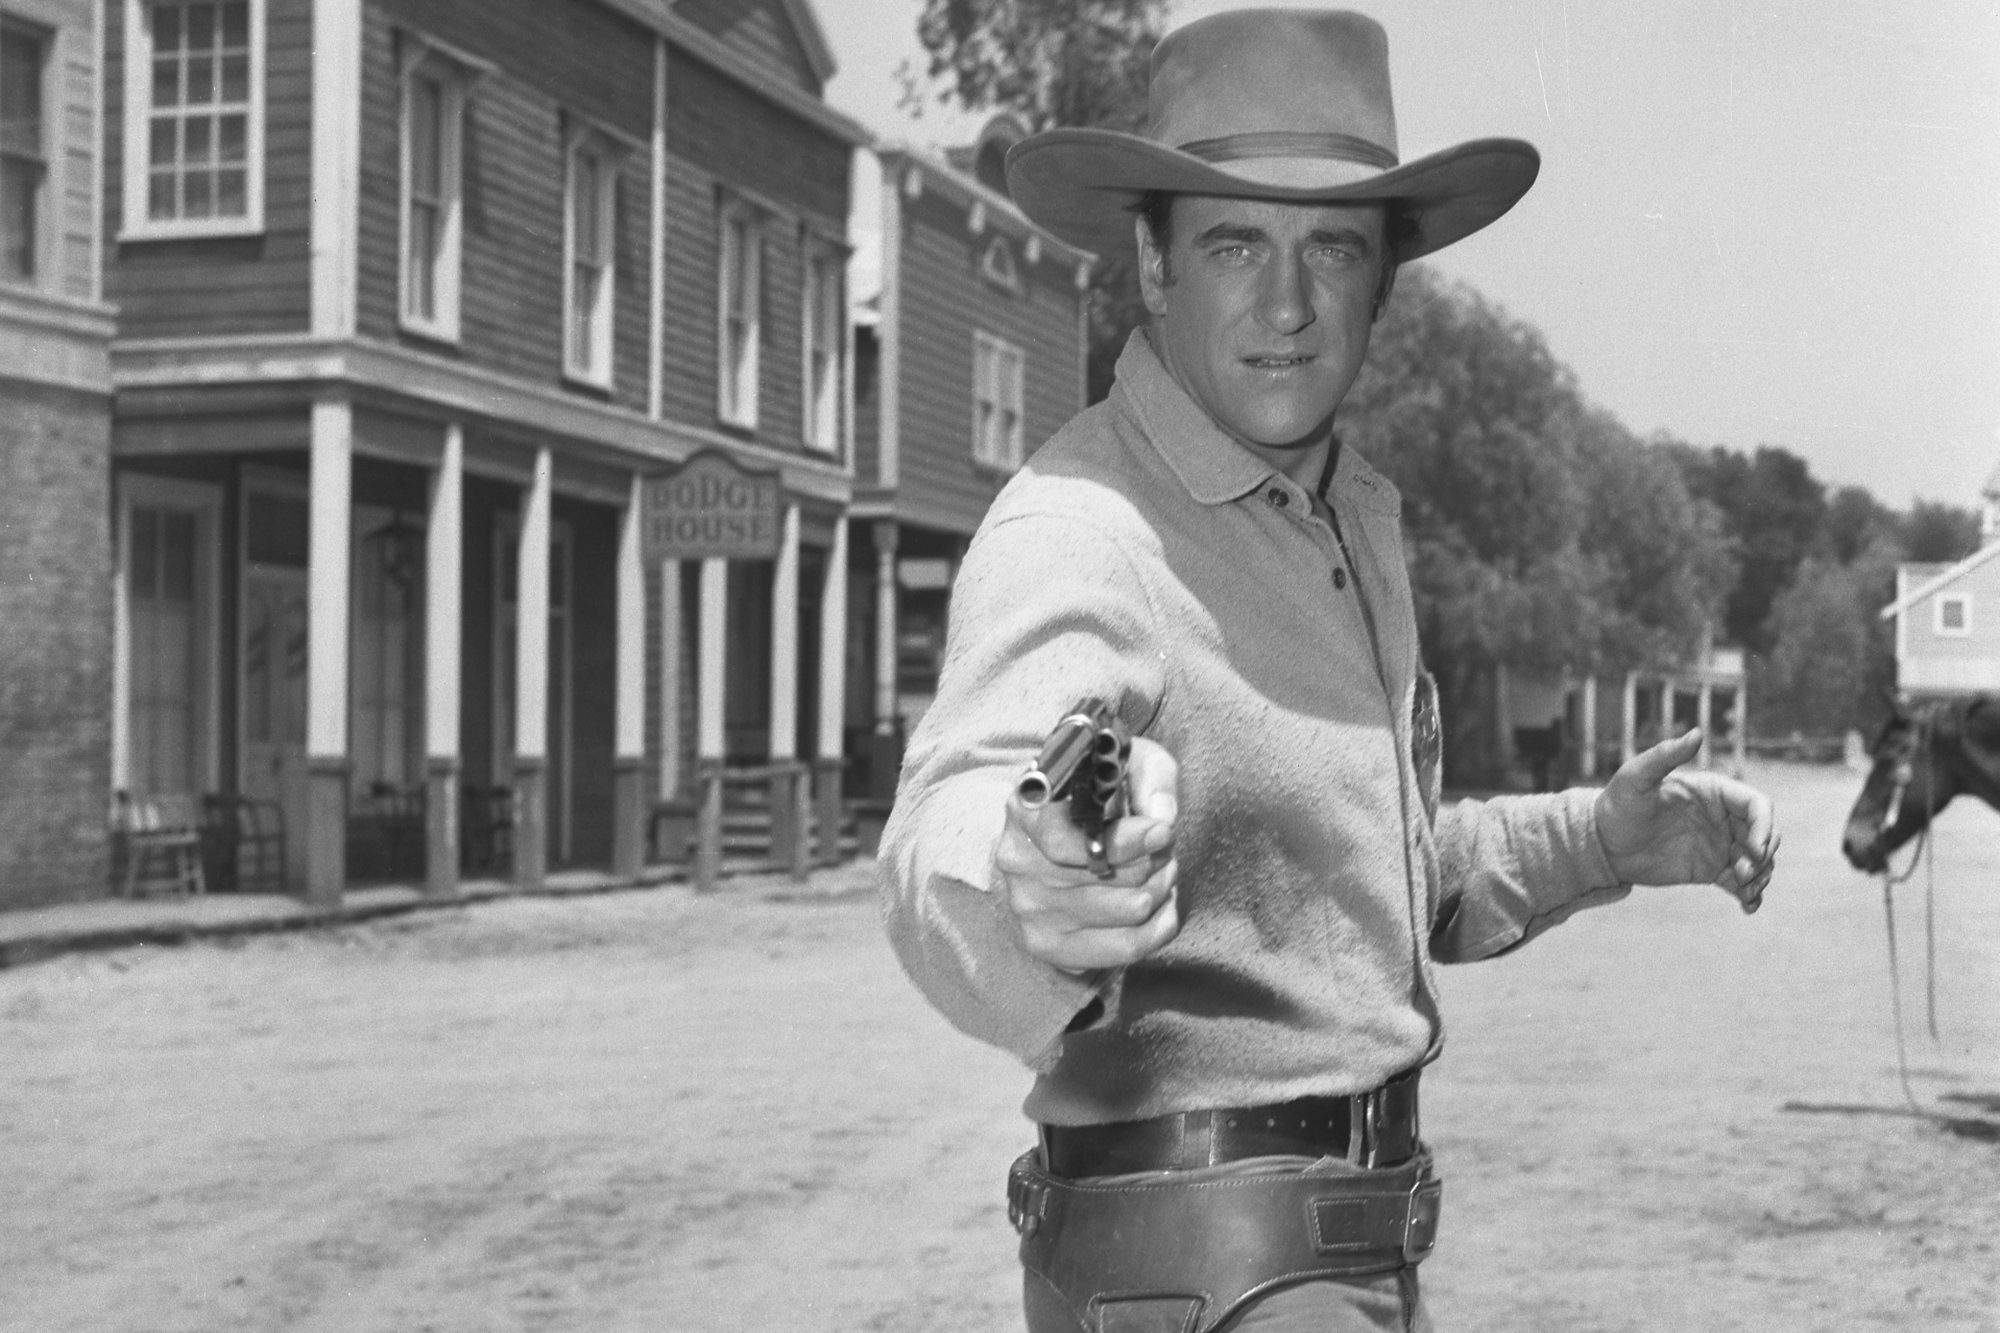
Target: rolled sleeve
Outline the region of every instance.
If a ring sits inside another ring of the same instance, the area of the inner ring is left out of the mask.
[[[1595,790],[1578,789],[1555,794],[1460,802],[1440,812],[1436,827],[1440,882],[1439,910],[1430,943],[1432,956],[1442,962],[1470,961],[1504,954],[1583,909],[1613,903],[1628,895],[1631,886],[1620,883],[1605,855],[1595,827]]]

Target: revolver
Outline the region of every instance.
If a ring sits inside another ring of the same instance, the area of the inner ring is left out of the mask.
[[[1017,791],[1024,808],[1037,809],[1053,801],[1068,800],[1070,821],[1086,836],[1090,869],[1100,880],[1114,874],[1106,855],[1105,834],[1109,826],[1127,812],[1126,779],[1130,753],[1130,735],[1105,701],[1089,696],[1067,711],[1050,733],[1032,767],[1019,780]]]

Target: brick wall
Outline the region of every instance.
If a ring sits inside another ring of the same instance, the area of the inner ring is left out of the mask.
[[[0,736],[0,909],[103,896],[108,884],[107,808],[109,787],[112,650],[111,558],[109,524],[109,403],[99,397],[0,381],[0,570]]]

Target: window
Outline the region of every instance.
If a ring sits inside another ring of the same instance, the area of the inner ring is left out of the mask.
[[[401,321],[406,328],[454,342],[459,334],[462,143],[470,71],[419,39],[409,39],[402,83]]]
[[[0,281],[33,283],[40,275],[48,169],[44,113],[44,73],[49,42],[45,34],[11,22],[0,21]]]
[[[1016,346],[981,332],[974,332],[974,371],[973,456],[977,463],[1012,473],[1022,464],[1024,352]]]
[[[1934,630],[1940,637],[1967,637],[1973,633],[1973,599],[1970,593],[1939,594],[1934,600]]]
[[[808,447],[828,453],[838,452],[844,321],[842,256],[826,246],[808,248],[803,319],[805,392],[803,438]]]
[[[241,234],[262,228],[262,80],[264,0],[127,0],[126,41],[125,226],[128,233],[142,235]]]
[[[215,778],[217,647],[215,624],[220,494],[214,487],[129,474],[120,479],[118,527],[121,618],[121,675],[122,753],[114,755],[114,783],[138,794],[199,792],[212,789]]]
[[[605,136],[590,129],[576,128],[569,135],[566,176],[565,281],[565,372],[574,379],[608,387],[612,377],[612,347],[615,274],[614,245],[619,160],[623,156]]]
[[[748,428],[757,426],[762,258],[762,219],[746,204],[734,203],[724,206],[720,237],[718,414],[725,423]]]

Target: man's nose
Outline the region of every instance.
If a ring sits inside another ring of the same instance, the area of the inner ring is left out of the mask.
[[[1281,256],[1265,267],[1260,295],[1260,317],[1267,326],[1279,333],[1294,333],[1311,324],[1316,317],[1311,294],[1311,276],[1301,257]]]

